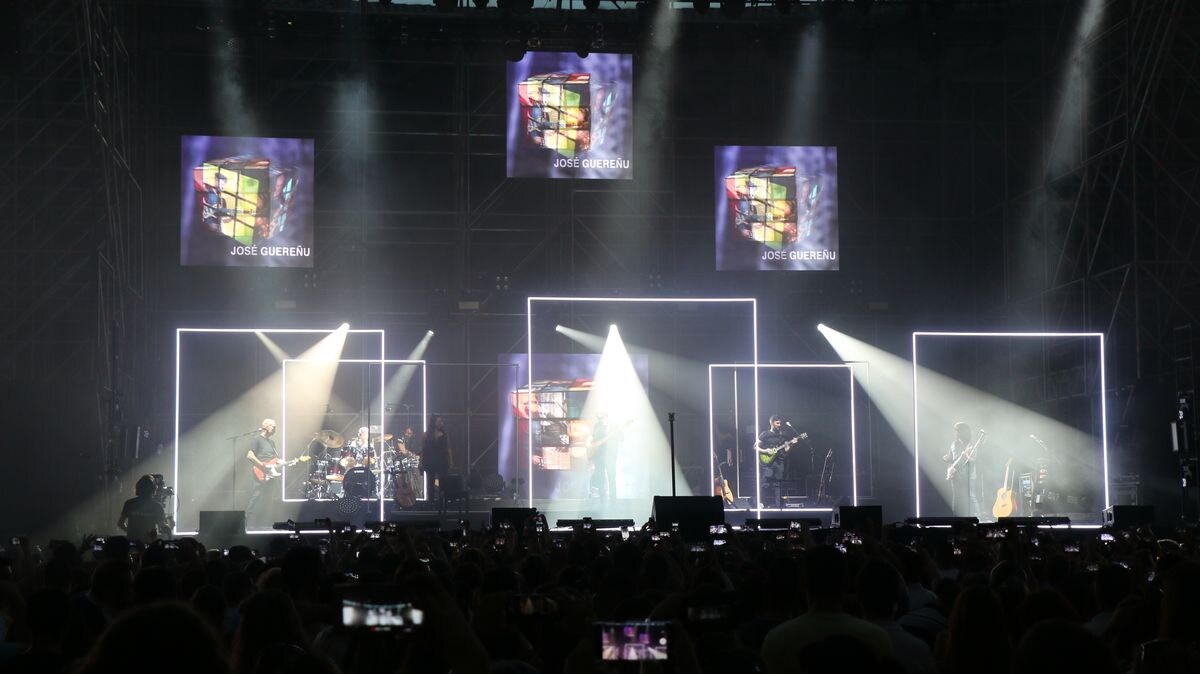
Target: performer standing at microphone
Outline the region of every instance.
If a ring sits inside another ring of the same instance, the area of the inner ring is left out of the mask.
[[[755,447],[761,467],[764,493],[768,501],[773,501],[772,507],[782,507],[782,481],[794,479],[795,462],[789,460],[791,447],[800,439],[807,436],[798,435],[789,423],[785,424],[781,416],[776,413],[769,418],[769,428],[759,434]]]

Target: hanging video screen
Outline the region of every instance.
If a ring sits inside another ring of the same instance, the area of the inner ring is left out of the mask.
[[[520,62],[509,62],[507,70],[508,111],[507,122],[507,177],[629,179],[633,177],[632,148],[632,56],[628,54],[591,54],[582,58],[574,53],[552,52],[528,52]]]
[[[312,267],[314,146],[312,139],[203,136],[183,136],[181,144],[181,264],[187,266]]]
[[[715,154],[716,267],[718,271],[737,270],[838,270],[840,263],[838,228],[837,148],[817,146],[716,146]]]

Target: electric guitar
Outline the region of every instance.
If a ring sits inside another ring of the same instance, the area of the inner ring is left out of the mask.
[[[284,462],[277,457],[263,463],[266,470],[256,464],[253,464],[253,475],[255,480],[259,482],[265,482],[282,476],[278,469],[280,468],[293,466],[300,462],[307,462],[312,458],[308,456],[302,456],[295,459]]]
[[[768,449],[762,449],[758,451],[758,457],[761,465],[766,466],[770,466],[780,457],[786,455],[789,450],[799,442],[808,438],[808,433],[801,433],[801,434],[786,441],[777,447]]]
[[[1012,481],[1015,476],[1011,470],[1013,460],[1010,456],[1006,465],[1004,481],[1001,487],[997,489],[996,501],[992,509],[992,515],[998,519],[1005,517],[1011,516],[1015,510],[1016,504],[1013,489]]]
[[[955,477],[961,464],[965,462],[974,460],[977,451],[984,443],[986,436],[986,430],[980,430],[980,435],[978,439],[964,450],[953,462],[947,469],[946,480],[950,480]]]

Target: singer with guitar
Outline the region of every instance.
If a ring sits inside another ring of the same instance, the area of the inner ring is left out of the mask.
[[[954,426],[955,439],[950,445],[949,450],[942,458],[948,465],[946,479],[951,482],[951,508],[954,516],[971,517],[980,517],[980,506],[978,492],[977,452],[987,434],[981,430],[979,438],[973,441],[972,428],[964,422],[957,422]]]
[[[762,478],[766,491],[774,501],[773,507],[782,507],[782,481],[795,478],[792,474],[792,463],[789,459],[789,453],[796,444],[807,438],[807,434],[797,434],[790,424],[786,424],[780,415],[774,414],[769,419],[769,428],[761,432],[755,444],[755,450],[759,460]]]
[[[608,413],[602,411],[597,416],[591,431],[591,439],[589,443],[590,459],[593,465],[589,494],[593,498],[599,498],[605,500],[616,498],[616,459],[623,437],[623,433],[630,420],[614,426],[609,423]]]
[[[252,465],[252,472],[256,473],[252,486],[252,491],[246,509],[246,519],[247,523],[251,522],[263,493],[272,486],[272,481],[268,479],[258,479],[257,474],[269,475],[273,473],[273,467],[278,462],[279,456],[274,441],[270,439],[276,432],[276,422],[270,418],[264,418],[261,423],[259,431],[254,437],[251,445],[245,456]]]

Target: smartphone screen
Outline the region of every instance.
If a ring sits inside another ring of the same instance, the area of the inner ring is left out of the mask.
[[[608,622],[596,623],[597,635],[597,643],[600,659],[606,661],[656,661],[669,660],[669,623],[654,621],[636,621],[634,622]]]
[[[424,619],[423,611],[406,602],[379,602],[371,600],[343,599],[342,610],[342,626],[376,632],[400,631],[409,632],[420,627]]]

